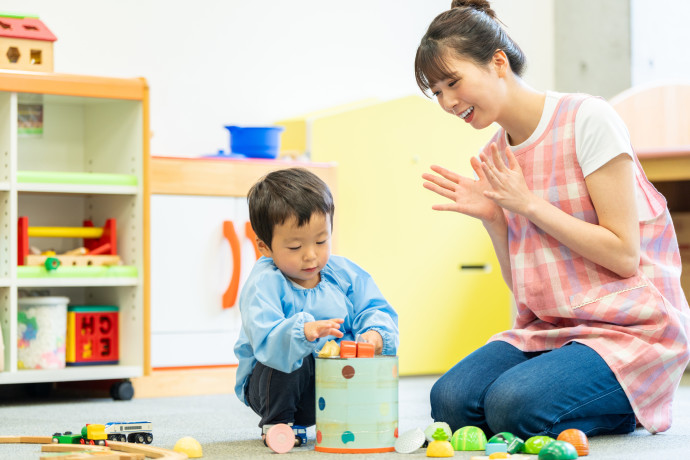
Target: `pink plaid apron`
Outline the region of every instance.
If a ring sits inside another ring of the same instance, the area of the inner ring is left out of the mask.
[[[651,433],[662,432],[670,428],[672,399],[690,357],[687,344],[690,321],[688,305],[680,285],[681,264],[676,236],[665,200],[648,181],[639,163],[635,157],[636,182],[644,197],[640,209],[641,262],[636,275],[625,279],[570,250],[522,216],[506,211],[513,290],[518,311],[513,329],[493,336],[490,340],[503,340],[525,351],[538,351],[559,348],[572,340],[591,347],[607,362],[625,391],[640,423]],[[537,141],[514,153],[533,192],[569,214],[593,224],[599,223],[575,152],[575,116],[582,101],[589,96],[572,94],[562,97],[546,131]],[[501,128],[490,142],[496,142],[501,152],[506,151],[505,131]]]

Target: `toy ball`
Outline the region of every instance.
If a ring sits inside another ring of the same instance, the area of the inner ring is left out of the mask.
[[[539,454],[542,448],[550,443],[555,441],[554,439],[548,436],[534,436],[529,438],[528,438],[523,449],[524,453],[529,454]]]
[[[485,449],[487,441],[485,434],[480,428],[473,426],[466,426],[457,430],[453,435],[451,439],[451,443],[455,451],[481,451]]]
[[[422,447],[426,439],[424,432],[419,427],[414,430],[408,431],[400,435],[396,441],[394,447],[396,452],[404,454],[411,453]]]
[[[183,437],[176,442],[173,449],[176,452],[184,453],[190,458],[198,458],[202,457],[202,447],[198,441],[191,437]]]
[[[574,460],[578,458],[578,454],[573,445],[564,441],[553,441],[541,449],[538,456],[538,460]]]
[[[584,432],[580,430],[576,429],[567,429],[562,432],[558,435],[557,440],[562,441],[568,442],[574,446],[579,456],[584,456],[588,455],[589,451],[589,446],[588,439]]]
[[[524,441],[520,438],[508,432],[500,432],[489,439],[487,443],[502,443],[506,444],[508,453],[513,454],[520,451],[524,449]]]
[[[450,427],[447,423],[443,422],[434,422],[427,427],[424,431],[425,436],[427,441],[431,442],[434,441],[434,434],[438,428],[442,428],[447,435],[446,439],[451,439],[452,435],[452,431]]]
[[[443,457],[454,457],[454,451],[452,446],[450,442],[442,440],[436,440],[429,443],[426,452],[426,457],[434,457],[438,458]]]

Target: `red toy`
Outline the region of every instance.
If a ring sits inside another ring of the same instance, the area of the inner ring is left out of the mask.
[[[66,351],[66,365],[71,366],[97,364],[117,364],[119,360],[119,347],[118,306],[69,306],[68,311]]]

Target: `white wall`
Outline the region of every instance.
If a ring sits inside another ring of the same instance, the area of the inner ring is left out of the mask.
[[[451,0],[350,0],[346,2],[327,0],[201,0],[194,5],[165,0],[3,0],[2,11],[10,13],[38,15],[58,38],[55,47],[55,72],[128,77],[145,76],[151,88],[152,154],[167,156],[195,156],[214,153],[227,146],[229,138],[223,124],[269,124],[276,120],[371,97],[387,99],[418,93],[413,74],[414,52],[432,17],[449,7]],[[497,0],[492,4],[509,32],[526,52],[529,62],[526,79],[537,88],[550,88],[553,83],[553,0]]]
[[[661,80],[683,80],[687,82],[690,78],[690,54],[686,48],[690,42],[690,29],[687,22],[690,17],[690,3],[686,0],[631,0],[631,36],[632,54],[631,58],[632,76],[632,86],[639,85]]]

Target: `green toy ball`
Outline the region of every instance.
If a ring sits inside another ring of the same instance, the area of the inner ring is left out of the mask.
[[[473,426],[466,426],[456,430],[451,439],[451,443],[455,451],[481,451],[485,449],[487,441],[485,434],[480,428]]]
[[[548,436],[534,436],[532,437],[528,438],[524,445],[523,452],[527,454],[539,454],[542,448],[556,440]]]
[[[508,432],[500,432],[489,439],[487,443],[505,443],[507,446],[507,452],[510,454],[514,454],[523,450],[525,444],[522,439]]]
[[[540,460],[574,460],[578,458],[577,451],[573,445],[565,441],[554,441],[543,447],[539,453],[538,458]]]

